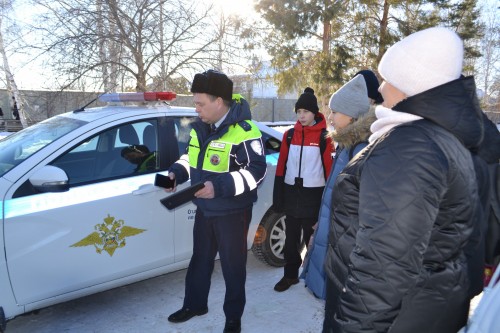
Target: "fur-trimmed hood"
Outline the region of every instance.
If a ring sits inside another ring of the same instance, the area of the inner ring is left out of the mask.
[[[372,123],[376,120],[375,111],[375,107],[371,105],[369,112],[361,116],[355,121],[344,128],[339,130],[335,130],[329,133],[329,137],[343,148],[348,148],[360,142],[367,141],[369,136],[371,135],[370,127]]]

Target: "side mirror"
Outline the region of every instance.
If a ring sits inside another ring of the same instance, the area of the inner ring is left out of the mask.
[[[43,193],[50,192],[64,192],[69,190],[69,186],[68,177],[65,171],[59,168],[54,166],[46,165],[34,173],[29,179],[30,182],[36,190]]]

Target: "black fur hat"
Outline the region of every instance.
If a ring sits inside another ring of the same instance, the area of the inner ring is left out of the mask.
[[[314,91],[312,88],[308,87],[304,89],[304,93],[300,96],[295,105],[295,111],[296,113],[298,109],[303,109],[307,110],[316,114],[319,112],[319,109],[316,96],[314,95]]]
[[[208,70],[206,71],[195,75],[192,83],[191,90],[192,93],[206,93],[215,96],[220,97],[225,100],[230,102],[232,100],[233,86],[233,82],[224,74],[215,70]]]

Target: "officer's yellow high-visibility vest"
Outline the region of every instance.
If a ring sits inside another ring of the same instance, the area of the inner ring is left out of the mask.
[[[189,162],[190,166],[194,168],[217,173],[230,172],[230,154],[233,146],[237,146],[243,142],[249,140],[257,139],[261,137],[261,133],[255,124],[247,119],[242,126],[239,124],[230,125],[228,131],[221,137],[215,140],[211,141],[206,149],[201,168],[198,164],[198,159],[201,147],[195,130],[192,128],[190,135],[191,137],[188,152]]]

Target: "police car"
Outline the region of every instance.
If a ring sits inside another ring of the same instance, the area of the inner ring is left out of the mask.
[[[168,92],[139,93],[107,94],[99,97],[107,106],[73,111],[53,117],[0,140],[0,332],[5,330],[7,320],[21,314],[54,304],[142,280],[187,267],[192,253],[192,231],[196,207],[190,203],[168,211],[159,201],[171,194],[153,184],[157,173],[167,175],[169,166],[186,150],[191,124],[198,116],[193,108],[169,106],[167,102],[175,99],[175,94]],[[258,189],[258,200],[254,206],[253,217],[248,235],[248,249],[253,248],[258,257],[272,265],[283,265],[284,224],[283,216],[272,211],[272,193],[275,169],[282,134],[264,125],[257,123],[262,132],[268,164],[267,176]],[[179,186],[177,192],[188,186],[188,182]]]

